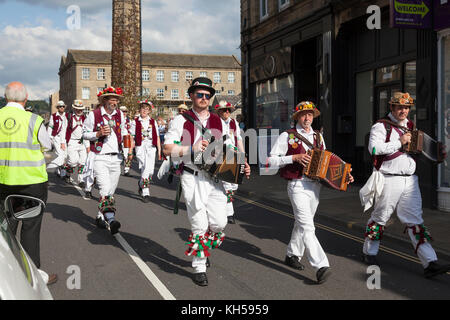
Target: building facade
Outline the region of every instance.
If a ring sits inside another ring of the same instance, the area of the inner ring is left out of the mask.
[[[211,55],[170,54],[160,53],[142,53],[142,97],[151,99],[157,108],[156,115],[161,116],[166,119],[176,115],[177,106],[182,103],[189,104],[190,100],[187,91],[193,78],[204,76],[211,79],[218,95],[239,95],[241,91],[241,66],[239,62],[234,56]],[[111,84],[111,52],[101,51],[73,50],[69,49],[67,55],[62,57],[59,71],[60,83],[60,98],[70,105],[73,100],[78,99],[83,100],[84,104],[92,108],[98,103],[97,94],[102,89]]]
[[[314,0],[241,0],[241,29],[243,113],[247,115],[246,126],[252,128],[284,131],[293,125],[290,119],[293,107],[302,100],[315,101],[322,115],[313,122],[316,129],[323,129],[327,147],[353,165],[353,173],[357,182],[364,183],[372,171],[371,158],[365,146],[368,134],[373,123],[388,112],[388,101],[395,91],[408,91],[414,98],[417,104],[411,111],[411,117],[416,123],[418,128],[436,138],[443,140],[437,134],[439,119],[436,106],[438,84],[437,61],[438,57],[437,32],[431,28],[394,28],[390,26],[391,0],[356,1]],[[418,165],[417,173],[419,177],[424,206],[438,207],[438,165],[424,161]],[[371,15],[367,13],[369,7],[375,5],[379,10],[380,28],[369,28],[366,23]],[[440,46],[445,46],[444,32]]]

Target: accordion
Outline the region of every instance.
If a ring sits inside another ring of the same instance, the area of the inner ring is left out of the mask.
[[[199,169],[207,172],[211,177],[217,181],[219,180],[231,183],[242,184],[243,178],[245,174],[244,170],[246,157],[245,153],[237,151],[237,148],[233,147],[228,147],[224,144],[219,152],[211,152],[210,146],[203,152],[196,153],[193,158],[194,163]],[[211,156],[205,156],[209,154]]]
[[[312,149],[307,152],[311,156],[311,160],[305,168],[304,174],[309,178],[318,180],[327,187],[342,191],[346,191],[349,179],[349,174],[351,170],[351,164],[344,162],[341,158],[329,151],[316,149]]]
[[[441,142],[438,142],[422,131],[418,130],[410,130],[411,136],[411,142],[405,145],[403,149],[406,153],[417,154],[425,155],[424,156],[432,161],[440,163],[444,160],[444,156],[442,152],[443,146]]]

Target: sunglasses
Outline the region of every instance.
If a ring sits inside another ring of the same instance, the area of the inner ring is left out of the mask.
[[[202,99],[203,97],[208,100],[209,100],[211,96],[210,94],[200,93],[196,93],[196,96],[198,99]]]
[[[220,109],[220,111],[226,112],[230,112],[231,114],[232,110],[227,108],[225,109]]]

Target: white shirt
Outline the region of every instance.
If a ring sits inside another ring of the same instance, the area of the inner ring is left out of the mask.
[[[55,140],[55,142],[59,143],[64,144],[66,143],[65,139],[65,135],[67,127],[68,122],[67,120],[66,113],[61,114],[57,111],[56,114],[60,119],[61,125],[59,132],[56,136],[52,136],[53,127],[54,127],[53,115],[50,116],[50,119],[47,130],[49,136]]]
[[[38,140],[41,146],[44,150],[44,151],[48,151],[52,149],[51,139],[45,127],[41,123],[41,125],[38,132]],[[6,106],[10,107],[14,107],[23,111],[26,112],[21,104],[14,102],[9,102]]]
[[[145,119],[140,116],[139,115],[138,120],[139,122],[140,120],[142,127],[142,133],[143,137],[142,142],[147,141],[152,144],[152,130],[153,130],[150,124],[151,118],[149,117],[145,118]],[[134,119],[131,123],[130,130],[130,134],[134,136],[135,138],[136,132],[136,122]],[[159,136],[159,132],[158,128],[155,128],[157,136]]]
[[[287,156],[286,155],[288,151],[289,143],[289,136],[288,132],[283,132],[277,139],[270,153],[270,158],[269,156],[268,161],[270,168],[274,168],[278,169],[293,163],[293,155]],[[310,142],[314,145],[314,131],[311,127],[309,133],[297,123],[296,128],[297,132],[304,137]],[[306,152],[310,149],[306,144],[300,141],[299,143],[301,143]],[[320,136],[321,142],[323,145],[324,149],[326,149],[325,143],[321,134]],[[308,178],[304,177],[301,179],[308,180],[312,180]]]
[[[371,127],[368,149],[371,155],[375,148],[375,155],[390,155],[400,150],[402,146],[400,140],[400,134],[391,126],[392,129],[389,142],[385,143],[387,132],[383,123],[376,123]],[[386,174],[406,174],[413,175],[416,169],[416,163],[410,155],[405,153],[392,160],[382,162],[379,172]],[[398,122],[390,112],[389,118],[394,122],[406,127],[407,121]]]
[[[94,128],[95,120],[94,113],[95,112],[91,111],[88,116],[84,123],[83,128],[83,137],[85,140],[94,141],[98,140],[96,135],[97,131],[94,132]],[[99,154],[114,153],[119,153],[119,147],[116,135],[113,129],[111,127],[111,134],[104,139],[102,149]],[[121,120],[121,133],[122,137],[128,134],[126,127],[124,114],[119,110],[114,110],[109,116],[102,105],[101,109],[101,113],[102,117],[106,114],[110,119],[118,112],[120,112]],[[103,118],[105,123],[107,123],[107,119]]]

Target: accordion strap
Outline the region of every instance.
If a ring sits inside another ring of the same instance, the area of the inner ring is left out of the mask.
[[[201,131],[203,137],[204,136],[205,136],[208,131],[207,129],[200,124],[201,123],[197,121],[191,116],[189,114],[183,113],[182,116],[187,120],[193,123],[195,127]],[[210,143],[214,141],[215,139],[215,138],[212,134],[208,139]]]
[[[381,120],[376,121],[384,124],[388,124],[397,128],[400,129],[405,132],[409,132],[412,131],[412,130],[406,127],[399,125],[399,124],[387,119],[379,119]]]

